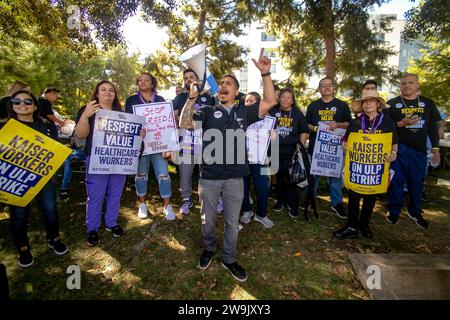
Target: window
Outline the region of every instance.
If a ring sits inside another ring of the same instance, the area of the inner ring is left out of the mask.
[[[384,42],[385,40],[385,34],[383,33],[378,33],[380,34],[376,34],[376,39],[381,42]]]
[[[269,35],[265,32],[261,32],[261,41],[275,41],[276,39],[276,37],[272,35]]]
[[[275,49],[271,48],[265,48],[264,50],[266,55],[270,58],[276,58],[276,56]]]
[[[271,64],[270,71],[272,73],[276,73],[276,64]]]

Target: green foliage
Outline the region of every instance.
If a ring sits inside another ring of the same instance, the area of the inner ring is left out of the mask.
[[[238,37],[244,33],[241,28],[244,23],[250,22],[252,8],[247,1],[240,0],[232,1],[206,0],[199,1],[183,0],[179,8],[179,12],[174,12],[166,18],[169,23],[162,26],[167,28],[169,40],[164,43],[164,50],[158,51],[146,59],[145,67],[157,77],[163,88],[182,82],[181,75],[182,65],[177,58],[185,51],[196,44],[203,43],[207,46],[208,67],[217,79],[226,73],[240,68],[244,65],[243,56],[247,53],[246,49],[232,41],[230,37]],[[145,17],[153,13],[150,8],[144,6]]]
[[[263,9],[258,12],[262,16],[267,15],[267,25],[269,32],[281,39],[281,45],[278,50],[293,78],[299,80],[293,85],[304,90],[305,78],[314,74],[331,74],[334,78],[334,71],[329,69],[335,64],[336,75],[339,80],[338,84],[340,89],[359,93],[361,83],[368,78],[387,81],[395,71],[386,67],[387,57],[394,52],[377,38],[377,33],[382,33],[389,30],[390,19],[381,19],[375,29],[368,25],[369,16],[367,12],[370,6],[379,5],[385,1],[368,0],[350,1],[334,1],[328,0],[300,2],[284,0],[275,2],[269,1],[259,1]]]

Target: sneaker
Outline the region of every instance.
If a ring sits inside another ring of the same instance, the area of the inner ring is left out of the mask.
[[[225,269],[229,270],[232,276],[237,280],[241,282],[245,282],[247,279],[247,275],[245,269],[240,266],[237,262],[234,262],[230,264],[227,264],[222,261],[222,265]]]
[[[420,227],[424,229],[427,229],[429,225],[429,224],[423,217],[420,213],[415,217],[413,216],[408,212],[408,216]]]
[[[295,210],[291,209],[288,205],[287,207],[289,216],[294,219],[298,218],[299,214],[298,210]]]
[[[272,210],[276,211],[277,212],[282,211],[284,209],[284,205],[280,203],[277,202],[272,208]]]
[[[106,230],[113,233],[112,234],[112,235],[117,238],[119,238],[123,236],[124,232],[122,228],[118,225],[117,225],[113,227],[106,227]]]
[[[304,204],[300,205],[299,204],[299,209],[303,211],[305,210]],[[311,208],[311,205],[309,205],[308,204],[307,209]]]
[[[199,268],[203,270],[204,270],[208,268],[212,260],[212,258],[214,254],[214,252],[204,250],[201,255],[199,261]]]
[[[180,208],[180,214],[186,215],[189,214],[190,210],[193,206],[193,202],[191,198],[184,198],[182,201]]]
[[[240,220],[242,223],[247,224],[250,222],[251,218],[255,215],[253,211],[245,211],[243,214],[243,215]]]
[[[344,239],[354,239],[358,238],[358,231],[357,229],[346,225],[342,228],[334,232],[333,235],[335,238],[343,240]]]
[[[399,219],[399,217],[397,216],[391,215],[389,211],[386,216],[386,220],[390,223],[395,225],[396,224],[398,223]]]
[[[336,205],[331,207],[331,208],[336,214],[339,218],[345,219],[347,218],[347,214],[342,204],[343,203],[340,203]]]
[[[18,265],[24,268],[31,266],[34,262],[34,259],[28,246],[22,246],[18,251]]]
[[[48,247],[52,249],[57,255],[63,255],[68,252],[68,248],[65,244],[61,242],[59,237],[56,238],[52,240],[48,240]]]
[[[144,203],[140,203],[139,205],[138,214],[138,218],[143,219],[147,219],[148,217],[148,209],[146,204]]]
[[[239,231],[243,230],[244,227],[243,226],[241,223],[239,223],[238,230]]]
[[[218,214],[222,214],[222,213],[224,210],[223,202],[221,198],[219,198],[217,205],[217,206],[216,210]]]
[[[171,221],[175,220],[176,218],[176,214],[174,212],[171,204],[168,205],[168,206],[163,209],[165,210],[163,210],[166,217],[166,220]]]
[[[265,227],[271,229],[274,225],[273,221],[266,216],[267,217],[260,217],[257,215],[255,215],[254,220],[261,223]]]
[[[97,231],[90,231],[87,235],[87,244],[90,246],[95,246],[99,244],[100,242],[100,240]]]
[[[373,233],[370,228],[369,225],[361,225],[359,230],[362,236],[369,239],[373,238]]]
[[[60,198],[61,200],[65,200],[69,198],[70,197],[70,193],[69,190],[61,190],[60,194]]]

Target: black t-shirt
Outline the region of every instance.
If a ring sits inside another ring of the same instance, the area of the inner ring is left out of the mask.
[[[365,122],[367,127],[366,132],[367,134],[367,130],[371,131],[374,126],[377,126],[373,133],[373,134],[390,133],[392,132],[392,144],[398,144],[398,137],[395,125],[391,118],[385,115],[383,117],[380,124],[378,125],[381,116],[380,114],[372,121],[369,120],[368,116],[364,115],[351,120],[349,127],[348,127],[344,136],[344,140],[347,140],[349,135],[351,132],[362,133],[362,117],[365,116]]]
[[[188,98],[189,94],[188,92],[183,92],[178,95],[175,98],[172,102],[174,111],[179,110],[180,114]],[[215,101],[214,97],[206,93],[203,93],[198,100],[198,104],[203,106],[204,105],[214,106],[215,105]]]
[[[17,119],[14,119],[25,125],[51,138],[53,138],[51,134],[50,130],[47,124],[45,124],[41,119],[32,121],[34,122],[29,122],[21,121]],[[9,121],[9,120],[6,122],[1,122],[0,125],[0,129],[2,129]]]
[[[413,100],[408,100],[399,96],[386,102],[390,105],[389,112],[390,116],[395,124],[406,117],[410,117],[413,115],[417,115],[420,119],[418,123],[414,125],[401,127],[397,127],[398,138],[400,144],[403,144],[420,152],[426,154],[427,150],[426,146],[427,136],[429,136],[433,147],[439,147],[439,139],[438,130],[436,122],[442,119],[433,101],[432,100],[422,96],[418,96],[418,98]]]
[[[8,96],[7,96],[0,99],[0,120],[6,119],[8,117],[7,106],[9,102],[10,97]]]
[[[230,112],[220,104],[213,106],[205,106],[194,112],[194,121],[201,121],[203,132],[203,154],[200,175],[201,179],[216,180],[222,180],[236,178],[240,178],[250,173],[248,165],[245,141],[245,131],[249,125],[260,120],[259,115],[259,101],[248,107],[239,104],[232,107]],[[221,135],[222,143],[213,136],[219,130]],[[219,150],[211,150],[213,146],[208,147],[212,142]],[[221,163],[219,158],[220,152],[222,152]],[[242,137],[243,140],[237,138],[236,136]],[[227,156],[230,158],[227,165]],[[208,129],[216,129],[213,131],[208,131]],[[227,129],[230,129],[227,135]],[[229,133],[235,133],[235,136]],[[206,148],[208,149],[205,153]]]
[[[337,122],[350,122],[351,118],[351,115],[349,107],[347,103],[337,98],[333,98],[330,102],[325,102],[321,99],[314,101],[307,107],[306,116],[307,123],[314,126],[318,126],[320,122],[328,122],[332,121]],[[310,133],[308,150],[311,155],[313,152],[317,133],[312,131]]]
[[[39,112],[40,116],[46,118],[47,120],[49,115],[53,115],[53,110],[50,101],[42,97],[39,97],[38,100],[39,108]]]
[[[133,114],[133,105],[137,105],[147,103],[162,102],[166,101],[165,100],[162,96],[156,95],[154,101],[146,101],[142,96],[142,100],[140,100],[138,94],[136,94],[127,98],[125,105],[125,112]]]
[[[276,106],[274,109],[270,110],[269,114],[272,116],[277,118],[275,127],[277,130],[279,138],[279,158],[291,158],[295,150],[296,145],[300,142],[300,135],[303,133],[308,133],[309,131],[307,124],[306,119],[302,112],[297,108],[293,108],[289,111],[285,111]]]

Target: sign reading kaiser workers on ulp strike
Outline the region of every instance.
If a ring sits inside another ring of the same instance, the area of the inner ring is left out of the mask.
[[[165,151],[180,150],[179,139],[175,122],[172,102],[168,102],[160,102],[136,105],[133,105],[133,113],[137,115],[144,116],[146,120],[145,125],[146,135],[144,139],[144,155],[164,152]]]
[[[145,121],[143,117],[127,113],[102,109],[96,113],[94,127],[91,152],[88,170],[89,174],[124,174],[131,175],[137,173],[138,160],[140,152],[142,140],[140,133]]]
[[[345,186],[349,189],[362,194],[375,194],[386,193],[389,181],[389,166],[388,157],[391,152],[392,144],[392,133],[374,134],[365,134],[352,132],[349,136],[347,144],[348,148],[345,161],[344,180]]]
[[[63,145],[41,133],[11,118],[0,131],[0,202],[23,207],[28,205],[31,200],[37,195],[55,173],[64,161],[70,155],[71,150]]]

